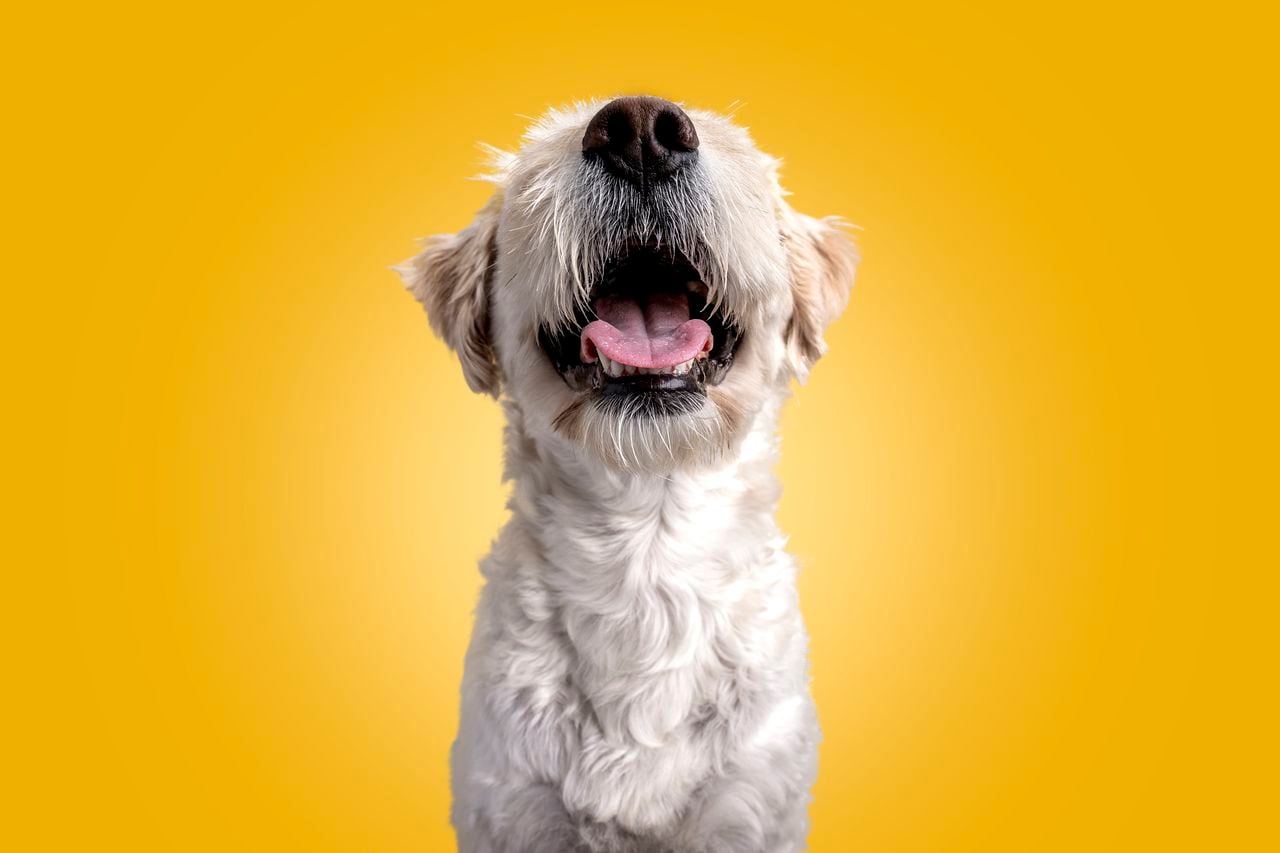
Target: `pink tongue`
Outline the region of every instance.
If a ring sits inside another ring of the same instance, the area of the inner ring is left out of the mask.
[[[690,319],[687,295],[667,293],[650,296],[643,304],[635,300],[621,297],[605,297],[598,300],[594,307],[599,318],[586,326],[581,334],[581,358],[584,363],[595,362],[600,352],[620,364],[645,368],[665,368],[680,364],[713,347],[712,332],[707,323],[698,319]]]

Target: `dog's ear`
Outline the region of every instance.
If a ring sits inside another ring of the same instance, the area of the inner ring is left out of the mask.
[[[810,368],[826,350],[823,332],[845,308],[854,279],[858,257],[853,243],[840,220],[833,218],[817,219],[787,209],[782,222],[782,237],[788,253],[793,297],[793,312],[785,333],[788,359],[795,376],[802,382],[806,379]]]
[[[491,343],[489,324],[489,284],[495,259],[495,241],[501,198],[496,194],[469,226],[457,234],[447,234],[426,238],[421,253],[396,268],[407,288],[423,304],[433,331],[459,356],[465,377],[472,390],[498,396],[500,377],[497,359]]]

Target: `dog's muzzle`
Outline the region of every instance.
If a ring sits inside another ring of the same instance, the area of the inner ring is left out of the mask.
[[[663,239],[637,227],[604,266],[570,321],[540,326],[538,341],[557,372],[574,391],[591,392],[599,404],[613,406],[624,400],[647,412],[676,413],[697,406],[708,385],[719,384],[729,370],[742,335],[737,325],[713,302],[706,278],[670,239]],[[690,117],[674,103],[645,95],[615,99],[599,110],[588,124],[582,141],[584,159],[601,163],[604,181],[620,180],[626,200],[618,218],[627,224],[628,209],[661,210],[670,190],[681,191],[672,180],[697,163],[699,139]]]

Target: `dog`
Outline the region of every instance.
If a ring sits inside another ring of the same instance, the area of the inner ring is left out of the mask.
[[[517,153],[493,153],[493,197],[462,232],[427,239],[421,252],[398,269],[438,335],[456,352],[470,388],[500,399],[505,410],[505,475],[513,484],[509,519],[480,568],[485,578],[465,666],[460,728],[452,750],[452,821],[463,853],[578,851],[794,851],[804,848],[820,733],[808,684],[805,635],[794,583],[795,567],[772,516],[780,490],[773,473],[778,415],[793,377],[802,381],[825,349],[824,330],[844,309],[854,277],[856,252],[841,220],[812,218],[792,210],[777,179],[778,164],[729,118],[645,95],[552,110],[529,128]]]

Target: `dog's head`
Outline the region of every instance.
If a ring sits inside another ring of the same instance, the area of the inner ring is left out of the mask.
[[[461,233],[433,238],[401,271],[438,333],[458,354],[472,389],[512,399],[533,436],[597,456],[615,468],[661,472],[711,463],[736,445],[766,402],[778,398],[792,375],[802,378],[824,350],[823,331],[843,308],[854,276],[853,245],[836,223],[798,214],[787,204],[777,179],[777,161],[758,151],[746,131],[720,116],[649,97],[628,97],[549,113],[529,130],[517,154],[496,153],[493,199]]]

